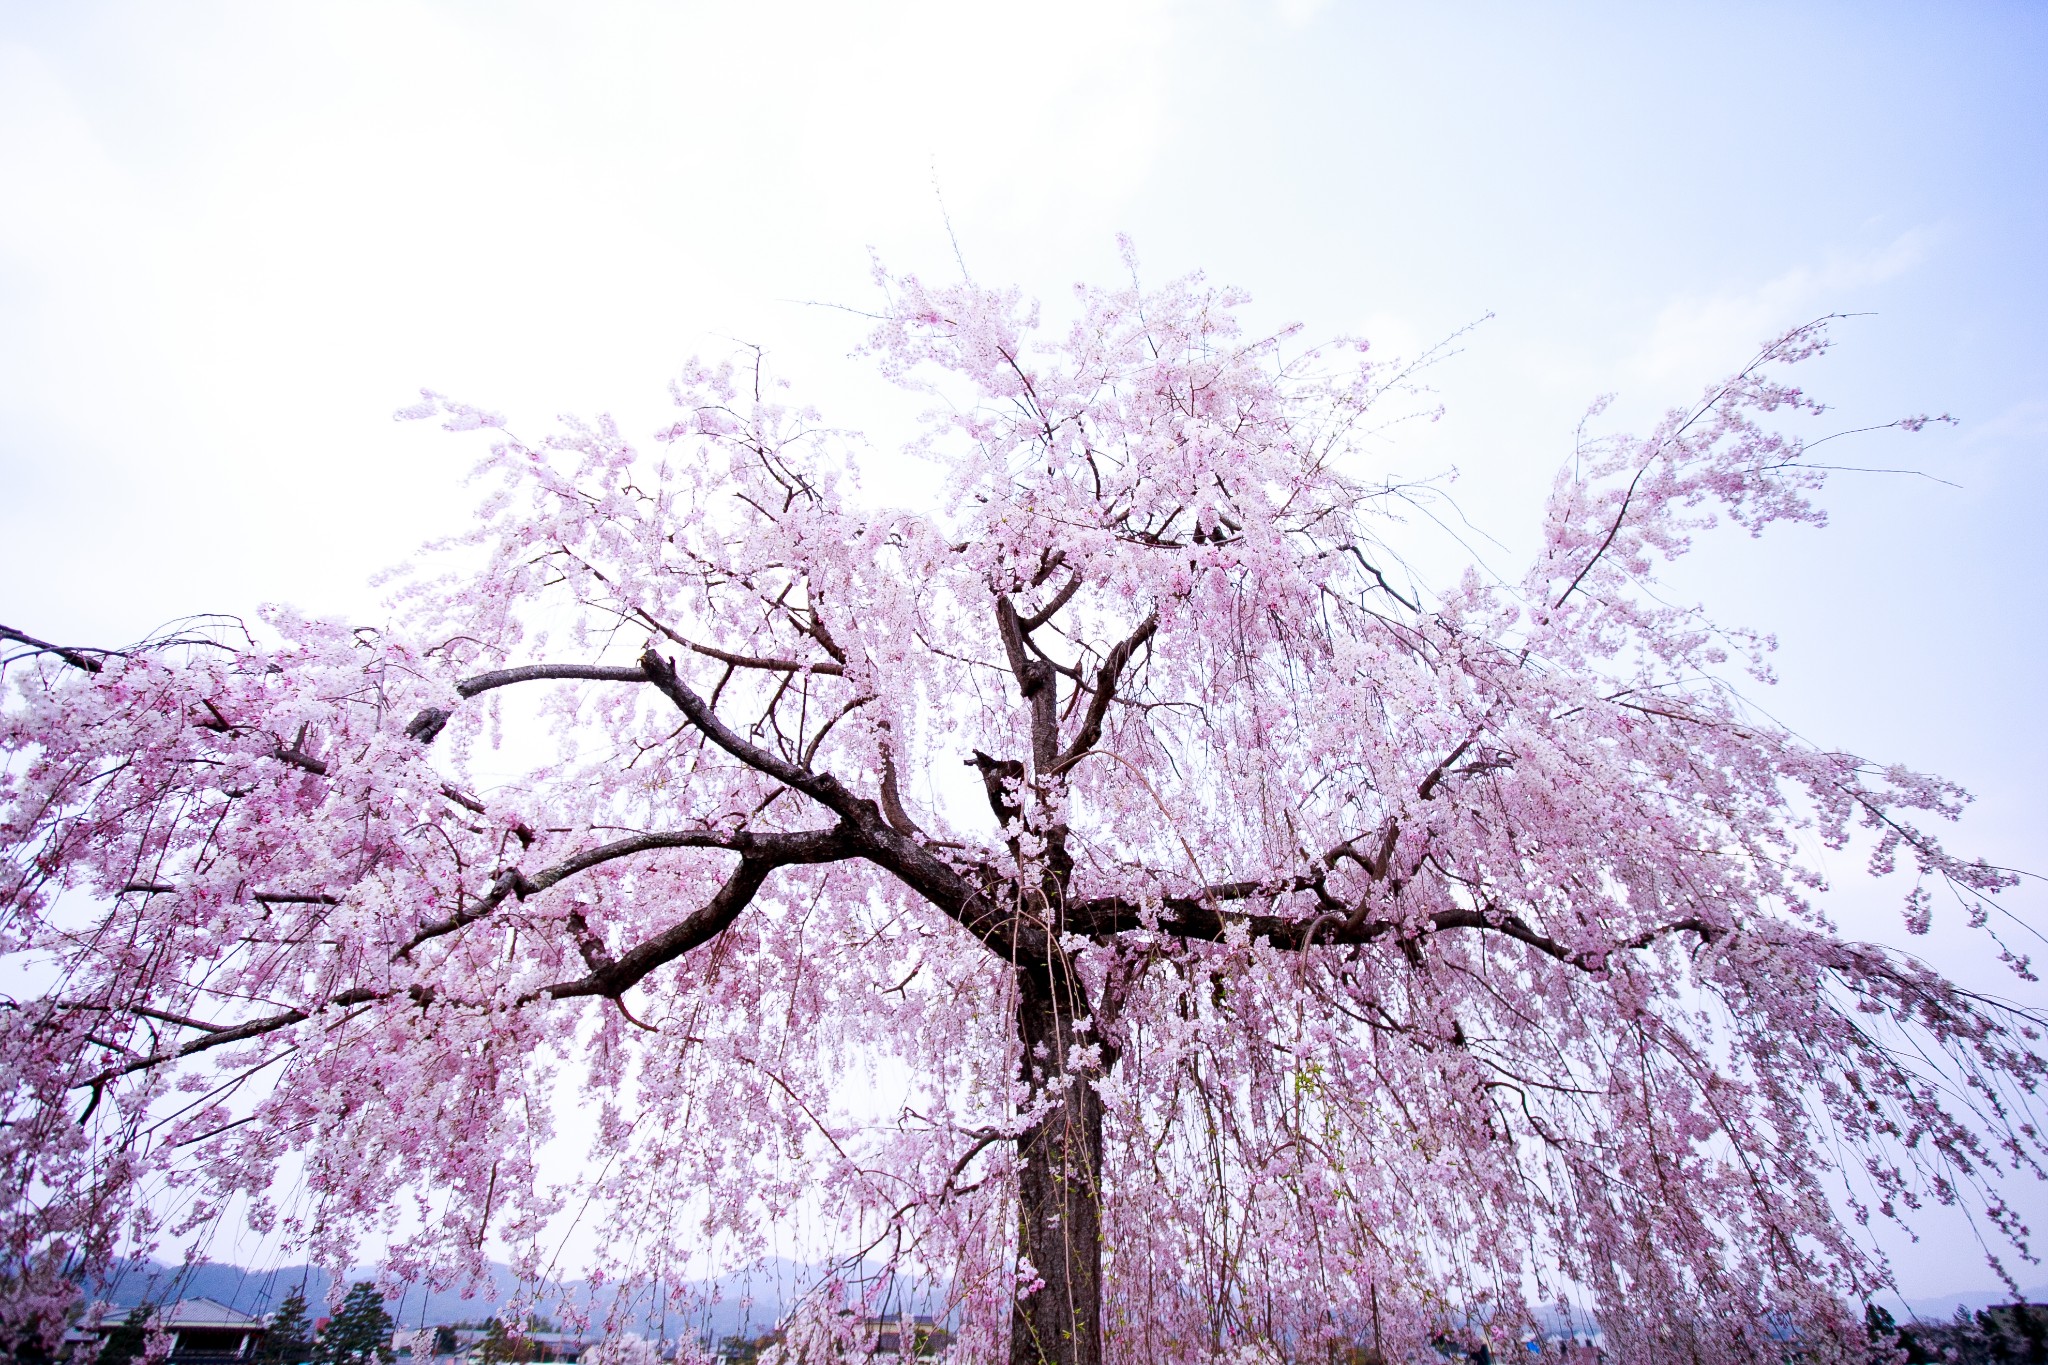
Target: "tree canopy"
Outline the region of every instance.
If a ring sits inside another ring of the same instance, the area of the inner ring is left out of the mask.
[[[293,1287],[269,1318],[266,1329],[255,1358],[263,1365],[302,1365],[313,1358],[314,1344],[310,1320],[302,1287]]]
[[[319,1332],[311,1354],[312,1365],[392,1365],[397,1356],[393,1348],[394,1322],[383,1306],[382,1296],[372,1282],[360,1281],[353,1284],[334,1314]]]
[[[1540,510],[1540,546],[1522,574],[1418,582],[1401,549],[1424,492],[1385,474],[1386,430],[1414,376],[1357,344],[1246,334],[1237,295],[1199,280],[1083,291],[1059,328],[1016,292],[889,277],[867,354],[931,403],[899,466],[930,471],[927,503],[893,508],[862,489],[863,443],[788,398],[758,356],[684,371],[674,423],[645,448],[602,419],[527,440],[498,415],[431,394],[404,415],[489,434],[480,513],[428,572],[404,577],[379,629],[272,607],[257,626],[205,618],[118,650],[7,631],[0,951],[46,965],[49,987],[0,1011],[4,1232],[17,1318],[61,1311],[50,1253],[102,1264],[171,1178],[185,1229],[248,1198],[259,1225],[341,1267],[368,1231],[388,1232],[394,1279],[481,1277],[494,1238],[537,1278],[571,1213],[599,1227],[607,1277],[675,1286],[706,1247],[745,1256],[798,1209],[848,1258],[830,1311],[866,1315],[857,1273],[879,1265],[944,1285],[962,1360],[1207,1362],[1229,1352],[1423,1349],[1449,1323],[1512,1324],[1564,1297],[1592,1310],[1630,1361],[1774,1359],[1789,1332],[1823,1355],[1867,1350],[1861,1303],[1886,1275],[1856,1223],[1959,1199],[2017,1239],[2000,1174],[2040,1171],[2038,1022],[1832,923],[1816,851],[1861,843],[1876,874],[1905,873],[1904,929],[1926,934],[1938,909],[1977,926],[2012,874],[1949,852],[1931,830],[1967,800],[1952,783],[1810,743],[1746,703],[1730,678],[1765,677],[1766,642],[1664,599],[1656,572],[1713,524],[1817,523],[1822,471],[1787,426],[1820,410],[1784,373],[1825,347],[1824,325],[1794,329],[1642,436],[1583,437]],[[564,1101],[594,1110],[589,1159],[565,1174],[541,1161]],[[272,1188],[288,1159],[314,1196],[282,1204]]]

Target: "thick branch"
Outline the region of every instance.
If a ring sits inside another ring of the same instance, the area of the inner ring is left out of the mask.
[[[966,763],[979,769],[990,806],[1000,825],[1006,826],[1021,817],[1021,808],[1013,798],[1012,785],[1022,780],[1025,772],[1024,764],[1014,759],[997,759],[977,749]]]
[[[1166,898],[1156,932],[1191,941],[1221,941],[1232,924],[1242,923],[1250,939],[1265,939],[1277,948],[1298,951],[1310,946],[1365,945],[1408,927],[1407,920],[1376,919],[1353,922],[1326,915],[1305,919],[1252,914],[1242,916],[1226,915],[1220,907],[1236,901],[1316,888],[1317,878],[1298,878],[1282,883],[1233,882],[1210,886],[1197,896]],[[1575,950],[1537,930],[1517,916],[1487,909],[1456,909],[1437,912],[1427,921],[1428,932],[1466,928],[1502,934],[1564,964],[1598,971],[1613,953],[1640,950],[1675,932],[1690,931],[1711,942],[1729,932],[1694,915],[1654,927],[1603,949]],[[1136,904],[1119,898],[1100,898],[1073,904],[1068,920],[1076,932],[1107,935],[1144,928]]]
[[[498,872],[486,893],[445,918],[421,926],[393,953],[393,962],[405,961],[421,945],[487,917],[510,898],[526,899],[580,873],[618,859],[665,848],[716,848],[740,854],[740,863],[707,904],[658,934],[613,958],[586,921],[569,925],[569,934],[589,971],[584,976],[537,989],[526,1000],[621,996],[657,969],[721,934],[749,904],[775,867],[863,857],[948,914],[993,952],[1012,961],[1022,954],[1040,957],[1052,950],[1042,927],[1025,921],[988,869],[956,868],[918,840],[897,799],[889,819],[874,800],[857,796],[830,774],[818,773],[748,741],[721,721],[708,703],[686,684],[673,664],[649,648],[635,667],[538,663],[477,675],[456,685],[463,697],[519,682],[546,680],[650,682],[676,705],[695,728],[732,757],[816,801],[841,818],[832,829],[783,833],[709,829],[656,832],[628,837],[574,854],[534,874],[515,867]],[[236,1023],[211,1024],[181,1016],[174,1021],[144,1006],[134,1011],[201,1031],[202,1037],[109,1067],[80,1085],[98,1090],[119,1077],[288,1029],[334,1007],[366,1006],[408,995],[422,1007],[437,999],[437,987],[418,985],[407,988],[355,987],[312,1006],[289,1008]],[[325,772],[328,765],[304,750],[304,732],[289,745],[277,741],[273,756],[311,772]],[[420,742],[430,742],[447,722],[448,711],[429,707],[407,729]],[[340,899],[330,893],[255,892],[262,902],[334,904]],[[483,803],[451,788],[448,797],[473,810]],[[743,664],[759,662],[700,648],[709,656]],[[153,883],[128,888],[145,893],[171,890]],[[232,724],[215,713],[212,725],[231,732]]]
[[[1093,696],[1081,727],[1066,750],[1049,770],[1052,774],[1064,771],[1092,749],[1099,740],[1108,709],[1115,696],[1120,677],[1134,652],[1153,636],[1158,626],[1157,610],[1151,612],[1131,635],[1112,648],[1096,674]]]
[[[707,904],[660,934],[575,981],[547,987],[530,997],[563,999],[595,996],[618,998],[659,967],[678,958],[727,930],[751,901],[778,862],[744,855],[736,869]]]
[[[1072,598],[1083,584],[1080,573],[1074,573],[1046,605],[1030,616],[1020,619],[1019,624],[1022,633],[1027,634],[1050,621]]]
[[[740,864],[707,904],[658,935],[593,968],[584,978],[543,989],[530,998],[618,997],[654,971],[724,932],[753,899],[770,872],[781,866],[837,861],[857,855],[858,843],[845,826],[832,829],[788,834],[734,835],[732,846],[743,851]]]
[[[88,651],[56,645],[39,639],[9,626],[0,625],[0,640],[10,640],[27,645],[36,651],[53,654],[68,665],[90,673],[100,673],[104,666],[101,660],[90,656],[94,653],[113,653],[113,651]]]
[[[644,671],[638,667],[624,666],[538,663],[491,671],[468,678],[456,684],[456,691],[466,699],[490,690],[522,682],[546,680],[582,680],[638,683],[647,681]]]
[[[683,681],[674,665],[650,648],[642,656],[641,664],[650,679],[712,743],[754,769],[815,800],[841,817],[844,836],[851,842],[847,856],[862,857],[891,874],[971,932],[994,953],[1013,960],[1032,932],[979,886],[913,836],[892,826],[875,800],[856,795],[829,773],[816,773],[746,740],[719,719],[705,700]]]
[[[1027,651],[1024,627],[1009,596],[1000,594],[995,602],[998,629],[1022,697],[1031,708],[1031,732],[1034,766],[1041,775],[1053,769],[1058,750],[1057,702],[1054,685],[1055,671],[1049,662],[1032,659]]]
[[[696,847],[737,851],[775,865],[785,862],[821,860],[810,855],[820,839],[831,835],[831,831],[759,834],[711,829],[656,832],[631,836],[578,853],[530,877],[517,868],[501,872],[485,894],[448,916],[421,927],[395,955],[395,959],[406,959],[419,946],[488,916],[509,897],[523,899],[546,890],[572,876],[611,861],[659,849]]]
[[[739,850],[742,863],[705,908],[579,979],[530,993],[525,1000],[622,994],[652,971],[722,932],[749,902],[770,870],[783,865],[831,861],[853,855],[853,844],[842,829],[752,835],[746,832],[682,831],[635,836],[575,855],[529,878],[514,868],[500,875],[490,893],[456,915],[421,928],[393,957],[402,960],[422,943],[484,917],[511,894],[525,898],[589,868],[636,853],[671,847],[713,847]],[[313,1009],[292,1008],[232,1025],[214,1025],[139,1005],[128,1012],[202,1031],[204,1036],[175,1048],[165,1049],[103,1071],[82,1085],[96,1088],[125,1075],[184,1059],[216,1047],[258,1038],[304,1022],[323,1009],[376,1003],[397,997],[400,991],[365,987],[343,991]],[[423,1007],[437,996],[432,986],[414,986],[405,993]]]
[[[500,871],[485,894],[441,920],[421,926],[392,956],[401,962],[421,945],[486,917],[510,898],[524,899],[583,872],[617,859],[665,848],[702,847],[738,852],[741,862],[708,903],[661,933],[612,959],[586,923],[570,931],[589,970],[585,976],[538,989],[527,1000],[622,995],[652,972],[722,933],[753,899],[769,873],[779,866],[864,857],[948,914],[991,949],[1008,959],[1050,951],[1042,929],[1023,922],[984,869],[978,885],[887,818],[872,799],[857,797],[831,775],[816,773],[748,741],[725,725],[680,676],[673,664],[649,648],[636,668],[583,665],[532,665],[480,675],[457,686],[464,697],[516,682],[549,679],[652,682],[713,743],[745,764],[804,794],[841,816],[833,829],[784,833],[699,829],[641,834],[585,850],[531,875],[516,867]],[[359,986],[308,1009],[292,1008],[236,1024],[210,1025],[182,1018],[176,1022],[205,1031],[202,1038],[112,1067],[82,1084],[97,1089],[114,1079],[233,1043],[250,1040],[302,1023],[324,1008],[373,1004],[399,996],[399,991]],[[436,734],[448,717],[436,707],[419,715],[408,729],[424,742]],[[263,893],[255,897],[265,902],[333,904],[338,898],[326,893]],[[277,757],[316,772],[326,767],[295,744],[278,746]],[[422,1006],[436,998],[433,986],[414,986],[407,992]],[[170,889],[149,883],[131,889],[152,892]]]
[[[290,746],[273,737],[270,757],[317,776],[325,776],[329,771],[329,764],[306,751],[305,747],[309,726],[302,724]],[[213,701],[207,700],[202,703],[209,715],[195,722],[199,728],[231,737],[253,727],[242,726],[228,720]]]
[[[201,1037],[175,1048],[163,1050],[107,1069],[74,1087],[97,1089],[120,1077],[183,1059],[214,1048],[258,1038],[305,1021],[314,1012],[293,1008],[230,1026],[214,1026]],[[321,1008],[348,1007],[394,998],[398,991],[360,988],[336,994]],[[434,993],[431,987],[414,986],[408,993],[422,1006],[431,1002]],[[195,1021],[178,1020],[191,1027],[206,1028]],[[135,1013],[152,1016],[153,1012],[138,1008]]]
[[[523,682],[547,680],[582,680],[638,683],[648,681],[645,672],[637,666],[618,666],[539,663],[491,671],[457,682],[456,691],[466,699],[496,688]],[[432,743],[453,715],[446,707],[426,707],[415,715],[405,728],[408,736],[423,744]]]
[[[340,899],[328,893],[297,893],[257,891],[250,893],[250,900],[258,904],[303,904],[340,905]],[[151,895],[176,893],[178,887],[162,883],[128,883],[120,888],[119,894],[138,894]]]
[[[695,642],[686,642],[694,652],[735,666],[773,672],[806,672],[829,676],[844,676],[844,666],[838,662],[809,662],[768,657],[742,655]]]
[[[703,699],[682,680],[674,665],[650,647],[640,658],[644,676],[677,706],[694,726],[719,747],[743,763],[812,798],[844,818],[853,818],[853,795],[831,775],[815,773],[745,739],[722,722]]]
[[[923,833],[902,804],[900,780],[893,753],[893,741],[885,736],[890,727],[884,720],[877,728],[886,733],[879,746],[881,771],[879,789],[880,806],[884,817],[891,827],[904,835],[919,835]]]

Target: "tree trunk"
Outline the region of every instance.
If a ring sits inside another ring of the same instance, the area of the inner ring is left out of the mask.
[[[1079,983],[1065,971],[1019,970],[1018,1029],[1024,1052],[1023,1068],[1035,1098],[1049,1092],[1057,1097],[1049,1111],[1020,1138],[1019,1245],[1041,1285],[1015,1302],[1009,1365],[1100,1365],[1102,1308],[1100,1175],[1103,1149],[1103,1109],[1091,1076],[1067,1071],[1069,1046],[1077,1042],[1072,1021],[1088,1014]],[[1028,1288],[1030,1276],[1025,1274],[1019,1293]]]

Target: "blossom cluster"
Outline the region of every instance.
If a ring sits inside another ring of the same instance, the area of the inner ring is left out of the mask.
[[[1826,342],[1822,328],[1796,329],[1647,434],[1587,443],[1554,483],[1526,575],[1416,585],[1399,568],[1404,487],[1379,475],[1378,423],[1407,377],[1360,345],[1245,335],[1237,296],[1199,281],[1082,291],[1064,328],[1014,293],[884,276],[887,310],[867,348],[886,376],[931,398],[911,459],[940,475],[931,506],[880,507],[861,490],[859,444],[785,398],[758,361],[694,365],[676,382],[677,420],[645,449],[602,420],[525,441],[500,417],[429,394],[408,414],[487,434],[481,511],[374,631],[277,608],[252,625],[204,619],[122,650],[59,646],[13,632],[0,720],[0,950],[39,986],[0,1010],[0,1326],[57,1323],[80,1270],[242,1209],[257,1227],[340,1267],[375,1233],[394,1281],[473,1282],[500,1246],[538,1283],[565,1218],[596,1224],[608,1283],[678,1286],[705,1247],[756,1255],[795,1216],[828,1227],[849,1264],[941,1285],[963,1359],[1014,1358],[1043,1313],[1087,1311],[1111,1361],[1259,1360],[1369,1339],[1418,1350],[1449,1323],[1522,1321],[1542,1303],[1576,1300],[1635,1361],[1755,1359],[1788,1331],[1858,1352],[1857,1301],[1885,1279],[1856,1222],[1962,1199],[2023,1243],[1997,1178],[2038,1167],[2039,1039],[2031,1020],[1832,926],[1812,848],[1867,843],[1877,873],[1910,872],[1904,927],[1926,933],[1940,890],[1976,925],[2011,875],[1950,853],[1930,830],[1967,799],[1945,781],[1813,746],[1744,704],[1727,669],[1762,671],[1766,645],[1654,592],[1656,571],[1714,523],[1815,522],[1822,475],[1780,424],[1816,407],[1784,374]],[[1087,1187],[1053,1215],[1019,1193],[1051,1150]],[[563,1104],[591,1114],[586,1161],[551,1167]],[[1100,1234],[1081,1249],[1056,1240],[1084,1212]]]

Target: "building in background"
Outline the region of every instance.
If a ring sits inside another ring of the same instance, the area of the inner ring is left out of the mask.
[[[206,1298],[189,1298],[157,1309],[156,1320],[171,1338],[173,1344],[167,1365],[225,1365],[254,1359],[266,1330],[266,1320]],[[127,1328],[132,1329],[128,1314],[101,1303],[97,1328],[74,1328],[65,1338],[67,1358],[83,1343],[96,1341],[102,1344],[101,1360],[112,1359],[106,1348]]]

